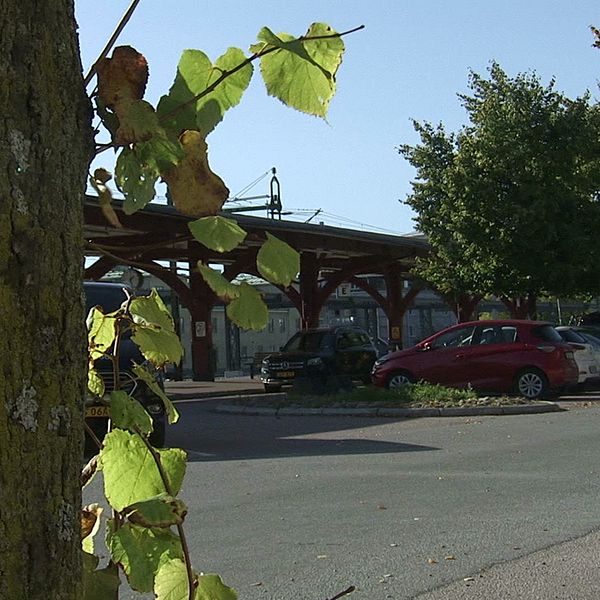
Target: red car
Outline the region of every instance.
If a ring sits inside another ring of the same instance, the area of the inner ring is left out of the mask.
[[[513,320],[488,320],[464,323],[445,329],[411,348],[393,352],[382,357],[375,362],[371,375],[373,384],[380,387],[391,388],[420,380],[452,387],[466,387],[470,385],[477,390],[499,392],[514,392],[531,399],[540,397],[550,390],[558,390],[578,383],[578,371],[573,352],[550,323],[535,321]]]

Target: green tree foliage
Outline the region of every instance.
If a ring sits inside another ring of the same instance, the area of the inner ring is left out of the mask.
[[[406,201],[415,211],[417,227],[428,236],[433,250],[430,257],[421,263],[420,271],[424,278],[443,291],[516,297],[546,293],[560,295],[597,291],[600,286],[596,241],[600,220],[598,197],[600,190],[600,110],[587,94],[572,101],[556,90],[554,80],[544,87],[534,72],[510,78],[497,63],[491,63],[488,79],[471,72],[469,83],[471,94],[459,95],[470,122],[457,133],[447,133],[442,125],[435,127],[428,123],[414,123],[422,142],[416,146],[403,145],[399,152],[417,169],[417,178]]]

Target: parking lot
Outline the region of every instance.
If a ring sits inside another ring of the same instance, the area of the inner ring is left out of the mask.
[[[555,596],[528,596],[538,576],[545,580],[552,577],[539,559],[537,570],[527,570],[530,587],[511,597],[504,589],[495,596],[484,586],[510,579],[497,574],[499,569],[511,567],[516,573],[522,560],[536,560],[537,552],[550,548],[560,558],[561,544],[594,532],[600,522],[600,504],[597,500],[600,487],[597,396],[561,400],[570,410],[540,415],[431,419],[371,419],[351,417],[253,417],[212,413],[218,400],[178,402],[183,418],[168,434],[168,444],[186,448],[189,458],[183,496],[189,508],[186,526],[195,566],[206,572],[217,572],[246,599],[329,598],[352,584],[358,589],[349,597],[359,599],[415,598],[427,593],[427,599],[472,597],[509,598],[592,598],[589,580],[573,572],[567,582],[555,582]],[[578,568],[587,570],[599,554],[585,549],[576,554]],[[100,491],[96,482],[88,494]],[[563,589],[577,595],[561,595]]]

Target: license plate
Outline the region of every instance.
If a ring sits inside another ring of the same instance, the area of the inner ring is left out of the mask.
[[[283,371],[278,373],[277,372],[277,377],[280,378],[293,378],[294,376],[294,371]]]
[[[85,408],[85,417],[102,417],[107,418],[110,416],[109,411],[109,406],[90,406]]]

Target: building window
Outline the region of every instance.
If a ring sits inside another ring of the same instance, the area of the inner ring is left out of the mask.
[[[286,331],[286,321],[284,318],[280,318],[279,321],[279,329],[280,333],[285,333]]]
[[[274,331],[274,320],[271,318],[268,323],[268,331],[269,333],[273,333]]]

